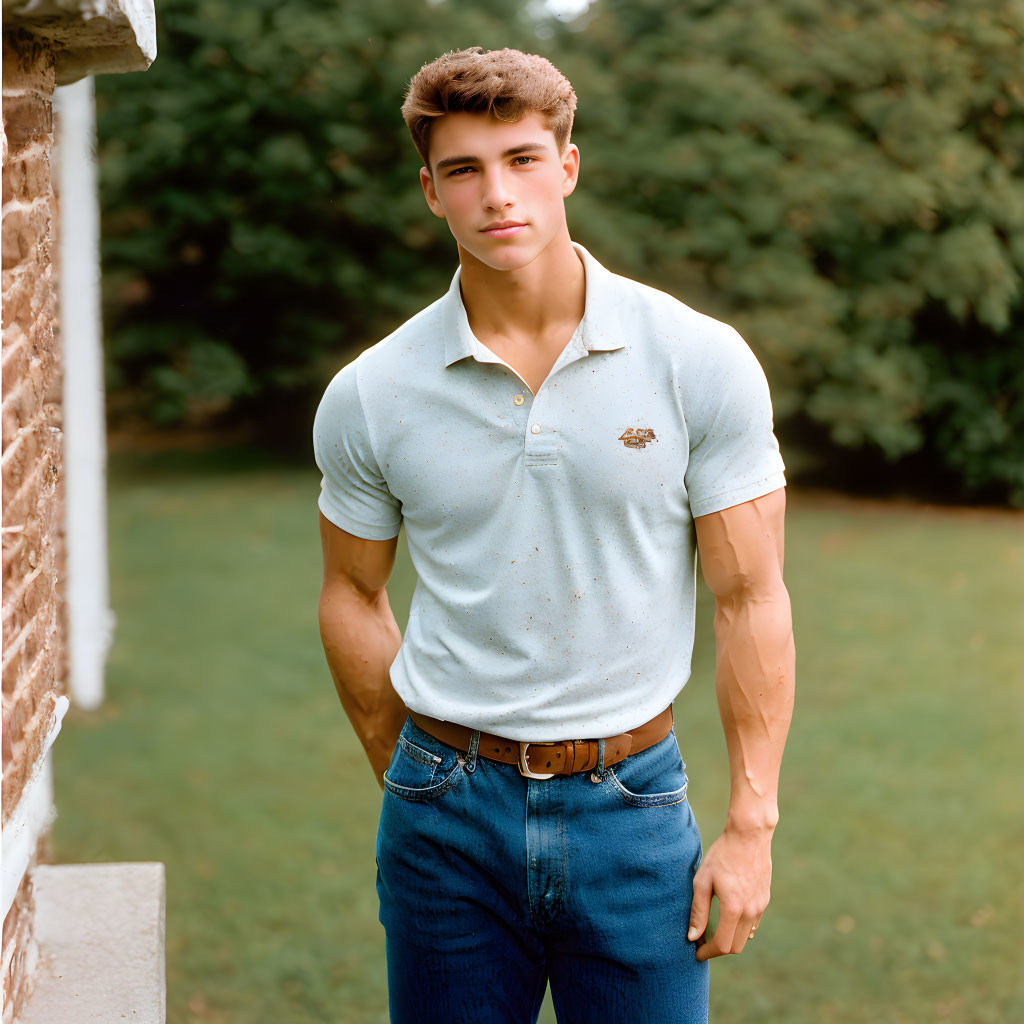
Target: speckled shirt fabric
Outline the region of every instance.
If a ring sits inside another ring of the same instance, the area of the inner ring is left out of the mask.
[[[648,720],[672,702],[689,678],[694,630],[696,578],[695,518],[744,502],[785,485],[784,466],[773,430],[771,401],[764,372],[737,331],[660,291],[610,272],[577,243],[586,274],[585,315],[535,396],[512,368],[472,335],[455,272],[450,291],[336,373],[319,404],[313,428],[314,456],[323,476],[318,508],[337,527],[366,539],[392,539],[403,524],[418,580],[402,645],[391,670],[392,685],[410,709],[521,741],[612,736]]]

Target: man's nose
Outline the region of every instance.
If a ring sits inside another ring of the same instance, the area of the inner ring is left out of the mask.
[[[495,210],[503,210],[514,204],[514,200],[507,183],[501,170],[492,170],[484,174],[483,178],[484,188],[482,198],[482,202],[485,208]]]

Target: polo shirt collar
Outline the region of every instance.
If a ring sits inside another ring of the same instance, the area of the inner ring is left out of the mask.
[[[585,271],[585,309],[581,329],[582,344],[587,351],[608,351],[624,348],[624,343],[617,319],[612,274],[580,244],[573,242],[573,246],[582,258]],[[482,349],[480,343],[471,330],[460,290],[461,266],[455,271],[450,288],[442,300],[445,343],[445,365],[449,366],[467,356],[477,357]]]

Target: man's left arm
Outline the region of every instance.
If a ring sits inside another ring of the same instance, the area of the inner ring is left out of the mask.
[[[757,925],[770,897],[772,836],[779,818],[777,794],[782,755],[792,715],[795,686],[795,653],[790,603],[783,576],[785,489],[780,488],[758,498],[694,519],[703,575],[715,598],[716,693],[727,744],[731,778],[730,801],[723,831],[703,856],[693,883],[694,893],[688,938],[698,941],[697,958],[700,962],[722,954],[740,952]],[[719,923],[712,937],[706,936],[712,894],[719,899]]]

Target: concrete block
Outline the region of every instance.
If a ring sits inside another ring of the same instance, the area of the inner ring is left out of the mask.
[[[34,932],[39,951],[32,994],[16,1024],[87,1024],[131,1021],[135,1024],[166,1024],[165,935],[165,868],[162,862],[38,865],[32,873],[36,909]]]

